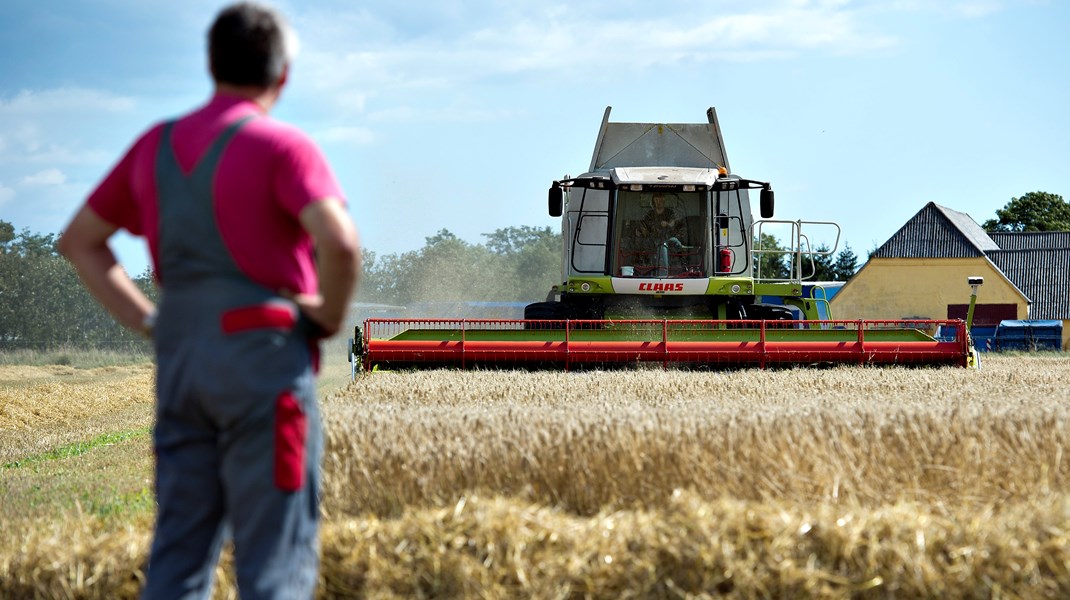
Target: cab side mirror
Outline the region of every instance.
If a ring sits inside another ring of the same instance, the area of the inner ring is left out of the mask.
[[[774,214],[774,191],[769,187],[763,187],[760,192],[760,213],[762,218],[765,219],[772,218]]]
[[[549,216],[554,217],[559,217],[562,215],[563,199],[563,189],[556,181],[549,190],[548,197],[548,208]]]

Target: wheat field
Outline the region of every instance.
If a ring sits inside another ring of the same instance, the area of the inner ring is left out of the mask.
[[[853,367],[713,373],[650,370],[574,373],[470,372],[374,373],[331,391],[322,403],[328,438],[324,464],[321,597],[445,597],[518,598],[853,597],[1028,598],[1070,596],[1070,467],[1067,463],[1070,360],[1060,355],[992,356],[981,370]],[[33,478],[22,466],[0,470],[5,521],[0,530],[9,542],[0,549],[0,597],[135,597],[141,581],[151,524],[151,506],[115,517],[62,507],[43,512],[10,507]],[[34,420],[31,429],[48,426],[50,443],[27,435],[28,406],[48,407],[34,393],[59,394],[62,388],[16,380],[0,370],[0,453],[7,464],[78,435],[78,422],[106,424],[114,413],[120,430],[151,425],[151,372],[98,373],[72,383],[84,409],[76,419]],[[106,452],[148,452],[147,435],[109,445]],[[216,597],[234,597],[233,577],[223,565]],[[130,476],[150,477],[150,460]],[[88,462],[97,449],[71,460]]]

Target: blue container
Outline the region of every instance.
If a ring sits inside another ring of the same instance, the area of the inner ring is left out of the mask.
[[[996,345],[995,336],[997,327],[993,326],[981,327],[983,326],[974,326],[971,331],[975,347],[978,351],[992,351],[996,349]]]
[[[1062,322],[1057,320],[1004,320],[997,326],[995,334],[995,349],[1003,351],[1013,350],[1024,351],[1047,350],[1061,350],[1062,330]]]

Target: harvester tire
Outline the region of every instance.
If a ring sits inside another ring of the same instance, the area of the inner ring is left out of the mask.
[[[560,320],[568,319],[566,308],[559,302],[547,301],[549,302],[539,302],[530,304],[525,307],[524,314],[525,321]],[[525,329],[559,329],[564,326],[552,323],[524,323]]]
[[[525,307],[524,314],[524,319],[563,319],[565,310],[561,303],[549,301],[551,302],[539,302],[530,304]]]
[[[762,304],[754,304],[745,307],[747,319],[764,320],[791,320],[795,319],[794,313],[788,308],[782,305]]]
[[[352,362],[355,357],[359,359],[364,353],[364,341],[363,332],[359,325],[354,328],[353,338],[349,338],[349,361]]]

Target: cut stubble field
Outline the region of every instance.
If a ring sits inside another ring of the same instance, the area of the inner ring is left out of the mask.
[[[324,464],[321,597],[526,597],[541,598],[696,597],[1058,597],[1070,594],[1070,468],[1064,456],[1070,437],[1070,359],[1059,355],[986,356],[983,370],[851,367],[715,373],[649,370],[575,373],[463,372],[373,373],[348,384],[344,364],[328,368],[323,409],[328,438]],[[0,535],[0,597],[136,597],[143,576],[153,508],[151,477],[152,367],[145,365],[88,370],[59,367],[0,367]],[[216,597],[234,596],[233,574],[223,565]]]

